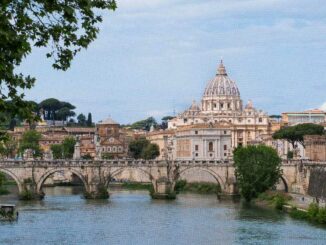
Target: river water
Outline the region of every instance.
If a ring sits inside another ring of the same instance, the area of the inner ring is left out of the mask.
[[[234,203],[230,201],[218,201],[215,195],[179,194],[176,200],[171,201],[151,200],[147,191],[125,191],[121,190],[111,191],[111,198],[106,201],[92,201],[81,198],[81,191],[75,187],[54,187],[45,189],[46,195],[44,201],[24,202],[16,200],[11,196],[7,197],[0,197],[0,203],[7,202],[16,203],[20,214],[17,222],[0,222],[0,244],[122,244],[175,244],[179,245],[201,244],[205,245],[218,244],[326,244],[326,227],[318,227],[305,222],[294,220],[279,212],[251,207],[247,207],[240,203]]]

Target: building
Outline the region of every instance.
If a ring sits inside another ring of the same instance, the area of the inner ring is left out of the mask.
[[[229,78],[222,60],[214,78],[209,81],[205,89],[201,100],[201,104],[197,104],[194,100],[189,108],[175,118],[168,122],[168,128],[172,129],[176,129],[183,126],[195,125],[199,124],[203,128],[209,125],[219,125],[228,123],[228,129],[230,133],[231,141],[231,149],[241,145],[246,146],[252,141],[261,141],[264,136],[271,134],[271,127],[270,120],[267,114],[261,110],[257,110],[253,105],[252,101],[249,101],[246,106],[244,106],[240,96],[240,92],[235,82]]]
[[[305,148],[306,158],[313,161],[326,161],[326,135],[306,135],[308,136],[304,136]]]
[[[318,109],[313,109],[315,110],[309,110],[301,112],[288,112],[282,113],[282,125],[287,126],[288,124],[288,126],[305,123],[309,123],[322,124],[326,123],[326,112]]]
[[[175,147],[174,158],[177,160],[224,160],[228,159],[231,155],[231,138],[230,123],[226,123],[206,124],[196,124],[179,127],[176,131],[174,142]]]
[[[127,141],[125,135],[120,128],[120,124],[109,118],[99,122],[96,126],[96,140],[95,140],[97,155],[101,158],[122,158],[127,157],[128,150],[128,146]]]
[[[175,134],[175,130],[161,130],[159,131],[153,131],[146,134],[146,139],[150,141],[152,143],[157,144],[159,148],[160,154],[156,159],[157,160],[162,160],[171,159],[173,154],[172,150],[173,146],[173,141]]]

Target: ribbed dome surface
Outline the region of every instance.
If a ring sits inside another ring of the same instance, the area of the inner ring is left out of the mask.
[[[218,71],[215,77],[210,81],[209,82],[205,89],[204,93],[204,97],[209,97],[228,96],[240,96],[240,93],[238,88],[235,82],[230,79],[227,75],[226,70],[224,66],[222,60],[219,66]]]

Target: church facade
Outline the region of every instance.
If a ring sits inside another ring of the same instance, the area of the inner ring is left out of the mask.
[[[200,105],[194,101],[190,107],[173,119],[168,122],[168,128],[176,130],[175,149],[175,155],[176,159],[183,158],[179,150],[189,146],[188,158],[206,158],[223,159],[227,158],[232,154],[232,150],[238,146],[245,146],[257,142],[261,142],[264,137],[271,134],[271,125],[269,117],[266,113],[261,110],[256,109],[250,100],[244,107],[240,92],[235,82],[229,78],[222,60],[214,78],[208,82],[203,94]],[[203,139],[209,135],[210,140],[201,140],[202,144],[198,144],[198,139]],[[186,141],[188,146],[182,146]],[[214,148],[214,152],[208,150]],[[201,151],[196,152],[200,147]],[[194,130],[197,128],[201,130]]]

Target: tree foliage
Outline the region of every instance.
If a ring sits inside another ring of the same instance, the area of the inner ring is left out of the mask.
[[[71,117],[75,116],[75,112],[73,111],[76,107],[71,104],[69,102],[61,101],[57,100],[59,99],[52,98],[48,98],[39,103],[38,108],[42,110],[43,114],[43,118],[46,120],[60,120],[65,121],[70,117]]]
[[[71,159],[73,158],[75,143],[76,145],[76,140],[72,137],[66,137],[63,142],[62,144],[54,144],[50,146],[53,156],[54,159]]]
[[[17,143],[9,134],[7,137],[0,142],[0,155],[3,157],[8,157],[6,158],[14,157],[14,155],[17,149]]]
[[[81,113],[81,115],[80,113],[77,117],[78,124],[81,126],[86,126],[86,116],[85,115]]]
[[[149,143],[143,150],[141,155],[143,159],[150,160],[150,159],[154,159],[160,155],[159,146],[157,144]]]
[[[62,159],[63,157],[63,153],[62,144],[54,144],[50,146],[51,152],[52,150],[53,159]]]
[[[65,1],[61,0],[57,1],[45,0],[8,0],[1,1],[0,10],[0,79],[1,86],[0,103],[0,111],[4,111],[14,115],[18,115],[24,119],[35,120],[32,105],[24,100],[24,91],[33,87],[35,80],[33,77],[17,72],[17,68],[25,57],[31,53],[33,47],[44,47],[47,51],[46,57],[54,60],[52,65],[55,69],[66,70],[69,68],[74,57],[81,49],[88,47],[90,43],[96,39],[99,30],[97,26],[102,20],[99,10],[115,10],[116,4],[114,0],[75,0]],[[2,118],[0,114],[0,122],[3,122]],[[4,102],[11,100],[10,104]]]
[[[72,137],[66,137],[63,142],[62,145],[63,151],[63,155],[65,159],[71,159],[73,158],[75,143],[76,145],[76,140]]]
[[[284,127],[274,133],[273,136],[274,139],[283,139],[288,141],[293,147],[294,149],[296,143],[300,143],[303,147],[305,147],[304,140],[304,136],[307,135],[323,135],[324,133],[324,127],[320,125],[310,123],[307,123],[303,124],[299,124],[294,126],[290,126]]]
[[[151,126],[153,125],[154,127],[157,126],[157,122],[156,121],[153,117],[149,117],[149,118],[142,120],[138,121],[134,123],[130,126],[133,129],[140,129],[149,131]]]
[[[158,145],[151,143],[146,138],[142,137],[141,138],[134,140],[129,143],[129,151],[132,157],[136,159],[141,159],[139,158],[146,159],[152,159],[156,158],[160,154]]]
[[[92,118],[92,114],[90,113],[88,113],[88,115],[86,123],[88,127],[94,126],[93,125]]]
[[[235,149],[233,159],[234,157],[235,173],[236,177],[238,186],[239,186],[240,194],[244,197],[246,201],[250,201],[251,199],[256,198],[259,194],[264,192],[274,186],[279,180],[281,176],[281,160],[277,153],[273,148],[262,145],[257,146],[239,147]]]
[[[38,157],[42,155],[42,153],[41,149],[39,145],[39,142],[41,138],[42,137],[40,133],[35,130],[27,130],[29,131],[24,132],[21,139],[19,147],[19,152],[23,154],[26,149],[30,149],[33,150],[33,155],[34,157]]]

